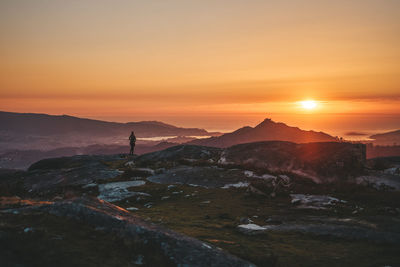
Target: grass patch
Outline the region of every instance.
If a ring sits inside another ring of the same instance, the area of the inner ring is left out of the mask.
[[[138,201],[134,198],[116,204],[124,207],[135,206],[140,210],[132,212],[147,220],[185,234],[216,245],[235,255],[261,266],[365,266],[394,265],[400,262],[399,249],[394,246],[355,241],[293,233],[272,233],[249,236],[239,232],[237,228],[242,218],[249,218],[259,225],[265,225],[267,219],[273,216],[303,216],[310,215],[344,217],[349,215],[352,211],[342,208],[332,215],[332,210],[301,210],[293,208],[289,197],[270,198],[249,196],[244,189],[236,188],[229,189],[193,187],[181,184],[169,189],[167,185],[148,183],[144,186],[135,188],[131,190],[149,193],[152,197]],[[153,203],[150,208],[144,207],[148,203]],[[169,197],[163,201],[161,197]]]

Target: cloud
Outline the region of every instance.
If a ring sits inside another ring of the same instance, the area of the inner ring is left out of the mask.
[[[350,132],[346,132],[345,135],[350,136],[367,136],[368,134],[363,132],[351,131]]]

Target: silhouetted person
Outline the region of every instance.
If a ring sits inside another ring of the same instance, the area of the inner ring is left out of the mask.
[[[130,137],[129,135],[130,145],[130,155],[133,155],[135,146],[136,138],[133,131],[132,130]]]

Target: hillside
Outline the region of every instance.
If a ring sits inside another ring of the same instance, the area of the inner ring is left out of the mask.
[[[210,133],[203,129],[193,128],[183,128],[155,121],[148,121],[121,123],[87,119],[63,115],[58,116],[43,114],[0,112],[0,148],[4,151],[17,149],[20,150],[29,150],[33,149],[48,150],[64,147],[86,146],[97,144],[119,144],[126,145],[129,134],[133,130],[138,138],[160,137],[193,136],[207,136],[218,135],[218,133]]]
[[[5,169],[26,169],[33,163],[40,160],[48,158],[61,157],[77,155],[100,155],[121,154],[125,154],[130,150],[128,145],[98,144],[93,144],[93,145],[77,147],[63,147],[44,151],[42,150],[13,150],[3,153],[0,152],[0,170]],[[135,154],[140,155],[146,153],[162,150],[179,144],[175,143],[167,142],[161,142],[155,145],[151,144],[138,144],[135,148]]]
[[[57,135],[71,133],[79,133],[83,135],[101,135],[106,136],[112,134],[126,134],[133,130],[138,137],[171,136],[191,136],[195,135],[199,136],[210,135],[206,130],[195,128],[182,128],[156,121],[148,121],[121,123],[81,118],[65,115],[54,115],[27,113],[16,113],[0,111],[0,131],[6,131],[25,134],[40,135]]]
[[[393,131],[385,133],[377,134],[370,136],[371,139],[374,139],[373,143],[377,145],[391,145],[400,144],[400,130],[396,130],[398,131]]]
[[[189,144],[219,147],[227,147],[238,144],[262,141],[272,141],[276,140],[281,141],[288,141],[297,143],[320,142],[333,142],[338,140],[334,137],[322,132],[308,131],[302,130],[296,127],[291,127],[283,123],[279,123],[275,122],[270,119],[266,119],[254,128],[247,126],[239,129],[231,133],[228,133],[218,137],[213,137],[189,142]]]
[[[386,159],[382,162],[370,161],[370,166],[365,168],[365,145],[337,142],[300,144],[278,141],[269,141],[237,145],[229,148],[182,145],[139,156],[107,155],[85,155],[47,159],[35,163],[26,171],[4,170],[0,175],[0,256],[3,266],[223,266],[397,266],[400,259],[398,251],[400,236],[398,204],[400,200],[399,163],[398,159]]]

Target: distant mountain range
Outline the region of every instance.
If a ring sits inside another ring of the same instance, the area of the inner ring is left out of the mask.
[[[8,150],[17,149],[21,150],[34,149],[49,150],[64,147],[74,147],[87,146],[97,144],[119,144],[123,145],[128,144],[127,139],[131,131],[135,132],[136,137],[141,138],[159,137],[194,136],[211,136],[220,135],[220,133],[210,132],[203,129],[195,128],[182,128],[156,121],[148,121],[121,123],[81,118],[65,115],[58,116],[43,114],[0,112],[0,150]]]
[[[398,131],[393,131],[385,133],[377,134],[370,136],[371,139],[374,139],[374,144],[383,145],[400,145],[400,130],[396,130]]]
[[[4,112],[0,111],[0,131],[5,131],[28,134],[41,135],[60,135],[70,133],[75,133],[91,135],[105,135],[120,134],[129,135],[130,131],[134,130],[137,137],[175,136],[207,136],[214,135],[217,133],[210,133],[203,129],[195,128],[182,128],[156,121],[146,121],[122,123],[81,118],[65,115],[54,115],[27,113],[18,113]]]
[[[190,144],[225,148],[223,147],[229,147],[233,145],[261,141],[288,141],[296,143],[323,142],[333,142],[338,141],[338,139],[328,134],[322,132],[308,131],[302,130],[296,127],[291,127],[283,123],[279,123],[275,122],[270,119],[266,119],[254,128],[247,126],[239,129],[233,132],[225,134],[220,136],[203,139],[199,139],[188,142]]]
[[[255,127],[246,126],[230,133],[222,134],[195,128],[183,128],[155,121],[148,121],[121,123],[79,118],[65,115],[57,116],[43,114],[0,112],[0,168],[25,168],[35,161],[45,158],[83,154],[115,154],[126,153],[129,148],[128,136],[133,129],[139,139],[136,146],[135,153],[140,154],[157,151],[183,143],[195,145],[224,148],[239,144],[263,141],[287,141],[295,143],[326,142],[338,142],[337,138],[322,132],[308,131],[266,119]],[[396,143],[400,144],[400,130],[371,136],[374,146],[367,145],[367,157],[398,156],[400,146],[392,146]],[[148,137],[166,137],[166,140],[139,140]],[[194,136],[213,137],[193,140]]]

